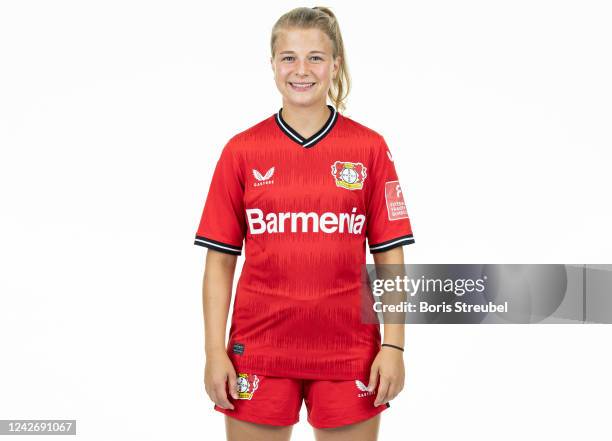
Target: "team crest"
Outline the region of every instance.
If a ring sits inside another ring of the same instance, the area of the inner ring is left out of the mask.
[[[358,190],[363,188],[363,183],[367,175],[366,172],[366,168],[362,163],[358,163],[337,161],[331,166],[331,172],[335,179],[336,186],[351,190]]]
[[[254,392],[258,389],[259,379],[256,375],[251,375],[244,373],[239,373],[237,379],[237,387],[238,395],[239,399],[246,399],[251,400]]]

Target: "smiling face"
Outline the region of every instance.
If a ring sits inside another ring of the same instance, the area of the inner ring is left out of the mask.
[[[305,107],[316,106],[326,106],[326,97],[333,79],[338,72],[339,64],[339,57],[333,60],[333,44],[327,35],[319,29],[307,29],[291,28],[281,30],[278,35],[275,46],[275,54],[271,59],[276,85],[283,97],[283,106],[290,105]]]

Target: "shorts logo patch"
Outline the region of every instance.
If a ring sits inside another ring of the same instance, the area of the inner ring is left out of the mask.
[[[240,343],[234,343],[233,348],[233,353],[235,354],[242,355],[244,352],[244,344]]]
[[[331,167],[331,173],[335,180],[336,186],[351,190],[359,190],[363,188],[363,183],[367,176],[366,168],[363,164],[358,162],[354,163],[355,162],[336,161]]]
[[[252,375],[244,373],[239,373],[237,379],[237,387],[238,395],[239,399],[246,399],[251,400],[254,393],[257,389],[259,384],[259,379],[256,375]]]
[[[375,394],[374,393],[374,391],[368,391],[367,387],[364,383],[359,380],[355,380],[355,383],[358,390],[362,392],[357,395],[359,397],[363,397],[367,396]]]
[[[403,194],[400,186],[399,181],[390,181],[385,183],[385,197],[388,214],[388,219],[391,221],[408,218],[408,215],[403,197]]]

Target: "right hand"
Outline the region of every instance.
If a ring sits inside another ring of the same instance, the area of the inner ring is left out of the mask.
[[[227,353],[223,350],[207,354],[205,368],[205,389],[211,400],[218,406],[224,409],[234,409],[233,405],[229,400],[227,394],[228,388],[233,399],[238,399],[237,387],[237,376],[233,365]]]

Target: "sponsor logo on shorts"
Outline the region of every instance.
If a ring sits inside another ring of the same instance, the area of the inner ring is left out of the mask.
[[[238,395],[239,399],[244,399],[251,400],[254,394],[258,387],[259,383],[259,378],[253,374],[239,373],[237,379],[237,387]]]
[[[368,391],[367,387],[364,383],[359,380],[355,380],[355,383],[358,390],[362,392],[357,395],[359,397],[363,397],[367,396],[375,394],[374,393],[374,391]]]

